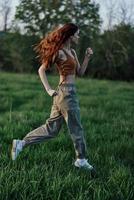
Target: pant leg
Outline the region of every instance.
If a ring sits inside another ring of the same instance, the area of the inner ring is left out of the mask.
[[[73,90],[69,90],[69,86],[67,89],[66,87],[64,91],[62,88],[63,94],[63,100],[61,103],[61,107],[62,115],[63,115],[65,120],[71,137],[73,142],[76,155],[77,158],[85,158],[86,150],[87,150],[86,143],[84,136],[84,131],[81,123],[80,112],[79,103],[77,98],[75,89]]]
[[[84,136],[84,132],[83,128],[81,124],[80,117],[80,110],[78,109],[74,110],[67,110],[63,112],[65,114],[63,114],[69,131],[71,137],[73,142],[76,155],[77,158],[85,158],[86,150],[86,144]]]
[[[50,118],[47,119],[45,124],[41,125],[41,126],[34,130],[33,130],[26,135],[23,139],[25,141],[25,145],[33,144],[41,142],[46,140],[49,139],[53,138],[57,136],[61,128],[62,124],[64,120],[64,119],[60,111],[59,110],[59,109],[55,102],[55,99],[53,99],[53,104],[51,110]]]

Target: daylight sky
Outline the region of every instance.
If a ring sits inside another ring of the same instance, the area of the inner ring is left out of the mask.
[[[126,16],[127,20],[133,22],[134,20],[134,1],[132,0],[90,0],[93,2],[100,4],[100,9],[99,13],[101,18],[103,21],[102,26],[102,30],[107,29],[109,22],[110,8],[114,8],[112,10],[112,20],[111,25],[116,24],[118,23],[121,17],[121,5],[124,9],[125,7]],[[11,0],[12,10],[11,9],[10,21],[14,18],[15,10],[16,6],[19,4],[19,0]],[[2,17],[0,12],[0,29],[2,26]],[[4,0],[0,0],[0,5],[1,3]],[[75,2],[79,0],[73,0]],[[112,1],[112,5],[111,3]]]
[[[94,2],[99,4],[100,5],[100,9],[99,12],[100,16],[103,21],[102,28],[103,30],[108,28],[109,20],[110,16],[110,12],[112,16],[112,20],[111,25],[117,24],[119,23],[121,19],[123,14],[122,13],[124,9],[124,14],[127,22],[129,22],[133,23],[134,21],[134,1],[132,0],[94,0]]]

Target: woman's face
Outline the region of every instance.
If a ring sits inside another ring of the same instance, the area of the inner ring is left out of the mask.
[[[71,42],[76,43],[74,44],[78,44],[79,36],[79,28],[77,32],[74,32],[76,33],[72,36],[71,37]]]

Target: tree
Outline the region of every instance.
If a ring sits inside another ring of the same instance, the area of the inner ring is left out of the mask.
[[[0,11],[3,17],[3,26],[2,30],[6,32],[7,32],[8,28],[9,19],[11,8],[11,0],[3,0],[0,5]]]
[[[35,52],[34,54],[32,45],[37,42],[38,38],[34,36],[30,36],[22,35],[18,32],[13,33],[9,32],[0,32],[0,70],[9,71],[20,72],[18,73],[27,72],[32,72],[37,71],[38,64],[36,60],[35,59]]]
[[[16,19],[20,20],[21,24],[22,22],[24,26],[24,28],[27,32],[27,34],[43,36],[53,25],[54,23],[57,19],[56,9],[59,7],[59,1],[37,0],[30,0],[32,1],[26,0],[21,0],[20,3],[20,4],[17,8],[16,15]]]
[[[107,30],[102,34],[98,37],[98,39],[95,44],[95,48],[96,50],[93,61],[92,66],[90,69],[90,73],[93,77],[102,78],[114,79],[129,80],[134,79],[134,74],[133,69],[134,61],[133,57],[134,51],[134,46],[132,42],[131,43],[133,36],[134,38],[134,28],[130,25],[121,23],[121,24],[114,26],[112,30]]]
[[[56,24],[61,24],[72,21],[73,22],[79,24],[82,29],[83,27],[83,33],[85,27],[90,26],[90,31],[98,31],[99,26],[100,24],[100,20],[98,12],[99,10],[99,6],[93,3],[92,4],[90,0],[82,0],[77,3],[74,4],[72,0],[62,0],[64,1],[56,0],[30,0],[32,1],[26,0],[20,0],[20,4],[17,8],[16,17],[16,19],[20,20],[24,25],[24,28],[29,32],[27,33],[36,34],[42,36],[52,28],[52,27],[58,25]]]

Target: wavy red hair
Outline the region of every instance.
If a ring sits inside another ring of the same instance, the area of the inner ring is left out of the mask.
[[[76,31],[77,33],[78,27],[78,26],[72,23],[68,23],[66,24],[59,28],[60,27],[56,27],[52,32],[48,33],[46,37],[41,40],[40,43],[33,49],[37,52],[40,62],[43,64],[45,64],[45,67],[46,69],[50,67],[53,62],[54,64],[54,61],[56,57],[58,50],[62,48],[64,43],[69,39],[69,37],[75,34]]]

